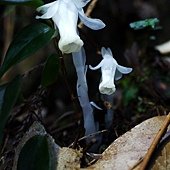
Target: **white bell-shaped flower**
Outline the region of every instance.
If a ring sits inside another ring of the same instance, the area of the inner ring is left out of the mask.
[[[99,85],[99,89],[100,93],[108,95],[110,95],[114,93],[116,89],[115,87],[114,80],[119,80],[122,76],[122,74],[127,74],[131,72],[132,70],[132,68],[124,67],[119,65],[115,59],[114,59],[111,51],[110,48],[104,49],[106,48],[102,47],[101,51],[103,59],[96,67],[89,66],[90,69],[95,70],[101,68],[102,75],[101,82]]]
[[[38,8],[37,9],[38,12],[42,12],[44,14],[41,16],[36,16],[37,19],[48,19],[52,18],[56,28],[57,27],[58,28],[60,36],[59,44],[59,49],[64,53],[70,53],[79,51],[80,49],[83,45],[83,41],[82,41],[77,33],[77,26],[78,16],[82,22],[88,27],[95,30],[101,29],[105,27],[105,25],[101,20],[88,18],[84,13],[83,8],[89,1],[90,0],[58,0],[51,3],[49,3]]]

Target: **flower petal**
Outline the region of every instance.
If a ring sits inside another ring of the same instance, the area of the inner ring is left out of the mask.
[[[99,110],[104,110],[98,106],[97,105],[95,102],[91,101],[90,104],[94,107]]]
[[[81,8],[85,6],[86,6],[86,4],[91,0],[72,0],[76,6],[77,8]]]
[[[39,7],[37,9],[38,12],[42,12],[44,14],[41,16],[36,16],[36,19],[47,19],[52,18],[55,14],[57,12],[58,8],[59,4],[58,6],[60,0],[50,3],[47,4]]]
[[[68,53],[77,52],[80,50],[83,45],[83,42],[78,35],[74,37],[62,38],[60,38],[58,45],[59,45],[59,49],[64,53]]]
[[[84,13],[83,9],[79,9],[81,10],[78,10],[80,20],[81,20],[84,24],[85,25],[90,28],[94,30],[98,30],[104,28],[105,26],[105,24],[99,19],[92,19],[87,17]]]
[[[112,56],[113,56],[112,52],[110,48],[107,48],[107,53],[111,55]]]
[[[36,11],[38,12],[42,12],[43,13],[47,12],[48,8],[54,5],[56,2],[54,1],[55,2],[48,3],[37,8]]]
[[[120,73],[127,74],[131,72],[132,70],[132,68],[122,66],[118,65],[116,67]]]
[[[101,82],[99,85],[99,89],[100,93],[104,94],[109,95],[113,94],[116,90],[116,89],[114,84],[110,82],[106,83]]]
[[[115,74],[115,75],[114,79],[117,80],[121,79],[122,77],[122,73],[116,69]]]
[[[107,52],[107,51],[105,47],[102,47],[101,50],[102,58]]]
[[[101,68],[103,64],[102,61],[95,67],[92,67],[90,64],[89,67],[91,70],[96,70],[100,68],[100,66]]]

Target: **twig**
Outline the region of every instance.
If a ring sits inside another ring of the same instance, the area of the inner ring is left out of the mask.
[[[140,167],[140,170],[145,170],[152,155],[155,149],[159,143],[161,139],[165,133],[169,124],[170,124],[170,113],[169,113],[163,123],[157,134],[154,139],[143,160]]]
[[[102,158],[102,154],[100,154],[90,153],[86,152],[86,155],[93,159],[93,160],[88,163],[88,166],[90,166],[100,159]]]
[[[139,159],[130,169],[130,170],[134,170],[138,165],[140,165],[143,160],[143,157],[139,158]]]
[[[102,131],[98,131],[90,134],[79,139],[78,141],[81,141],[88,138],[93,137],[102,133],[104,133],[108,131],[106,130],[100,130]]]
[[[98,131],[85,136],[79,139],[78,138],[78,142],[79,142],[88,138],[96,136],[106,132],[108,132],[108,130],[104,130],[106,129],[99,131]],[[72,142],[72,145],[71,143],[69,147],[70,147],[74,144]]]
[[[85,13],[87,17],[88,15],[88,18],[94,9],[98,1],[99,0],[92,0],[87,9]],[[79,28],[83,28],[83,24],[84,26],[83,22],[80,22],[78,25]]]

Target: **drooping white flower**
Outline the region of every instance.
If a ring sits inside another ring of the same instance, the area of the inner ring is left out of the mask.
[[[122,76],[122,74],[127,74],[131,72],[132,70],[132,68],[124,67],[119,65],[115,59],[114,59],[111,51],[110,48],[104,49],[106,48],[102,47],[101,51],[103,59],[96,67],[89,66],[90,69],[95,70],[101,68],[102,75],[101,82],[99,85],[99,89],[100,93],[110,95],[114,93],[116,89],[115,87],[114,80],[119,80]]]
[[[64,53],[78,52],[80,49],[83,45],[83,41],[82,41],[77,33],[77,26],[78,16],[82,22],[88,27],[94,30],[96,30],[101,29],[105,27],[105,25],[101,20],[88,18],[84,13],[83,8],[90,0],[58,0],[51,3],[49,3],[38,8],[37,9],[38,12],[42,12],[44,14],[41,16],[36,16],[37,19],[48,19],[52,18],[53,21],[55,25],[55,27],[58,27],[60,36],[59,45],[59,49]]]

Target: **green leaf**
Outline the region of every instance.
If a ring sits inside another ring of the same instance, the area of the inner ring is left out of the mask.
[[[0,3],[0,4],[13,5],[26,5],[31,6],[38,7],[44,4],[42,0],[1,0]]]
[[[138,88],[136,86],[132,85],[131,86],[130,85],[126,91],[124,91],[124,102],[126,106],[131,102],[129,101],[131,101],[136,98],[138,92]]]
[[[38,23],[36,24],[27,26],[17,34],[13,41],[10,45],[7,52],[3,63],[0,69],[0,78],[11,66],[15,65],[28,57],[33,54],[41,48],[46,44],[52,39],[55,32],[55,30],[51,28],[47,25],[42,23]]]
[[[46,87],[47,86],[51,85],[52,84],[56,81],[59,70],[59,58],[56,54],[52,54],[54,55],[49,56],[46,62],[44,69],[42,73],[42,77],[41,84]]]
[[[17,77],[9,83],[5,84],[0,86],[0,144],[3,136],[3,130],[10,113],[10,112],[12,109],[19,95],[20,91],[21,82],[21,78],[19,76]]]
[[[150,28],[155,29],[156,25],[159,23],[159,19],[155,18],[150,18],[152,19],[147,19],[138,21],[131,23],[130,22],[130,27],[134,29],[135,30],[144,29],[146,27],[152,27]]]
[[[20,153],[17,165],[17,170],[52,170],[52,160],[50,156],[49,146],[48,143],[47,138],[48,137],[44,136],[37,135],[28,140],[22,149]]]
[[[139,91],[139,86],[138,88],[137,84],[133,83],[133,82],[130,78],[126,78],[121,81],[123,92],[123,102],[125,105],[126,106],[134,99],[135,99]]]

